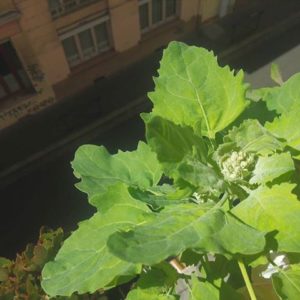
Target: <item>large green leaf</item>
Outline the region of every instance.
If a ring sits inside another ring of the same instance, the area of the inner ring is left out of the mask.
[[[124,260],[152,265],[159,262],[171,256],[176,255],[188,248],[196,248],[208,252],[227,254],[254,254],[263,250],[265,243],[264,235],[263,234],[240,222],[229,214],[225,213],[219,209],[213,209],[206,213],[210,206],[204,205],[182,204],[175,207],[171,206],[166,208],[153,219],[129,231],[113,234],[108,241],[108,245],[112,252]]]
[[[277,90],[281,88],[277,86],[273,87],[264,87],[255,89],[251,89],[247,90],[246,94],[246,98],[250,100],[255,103],[257,103],[261,102],[260,100],[266,99],[269,93],[273,92],[273,90]]]
[[[214,138],[215,134],[225,128],[238,117],[245,108],[247,104],[245,97],[245,92],[246,88],[243,82],[243,72],[241,71],[236,74],[227,67],[222,68],[218,65],[217,60],[213,53],[201,48],[191,46],[178,42],[171,42],[168,47],[164,52],[160,65],[159,73],[159,77],[155,79],[155,91],[150,93],[149,96],[154,105],[153,113],[174,122],[179,125],[192,127],[196,134],[208,136],[210,138]]]
[[[299,87],[300,83],[300,74],[298,73],[289,78],[281,87],[277,87],[270,90],[266,95],[265,99],[264,99],[267,103],[268,108],[271,110],[275,110],[279,113],[284,113],[292,110],[292,108],[295,104],[299,104],[300,100],[300,91]]]
[[[75,175],[82,180],[77,186],[80,190],[85,192],[92,196],[96,194],[100,194],[105,192],[109,186],[111,186],[118,182],[122,182],[130,186],[134,186],[142,188],[147,188],[157,183],[162,175],[160,166],[155,155],[145,143],[140,142],[136,151],[128,152],[124,152],[120,151],[114,155],[109,154],[105,148],[92,145],[85,145],[80,147],[77,151],[72,165]]]
[[[224,143],[234,143],[241,150],[247,152],[254,152],[262,155],[266,155],[272,153],[278,149],[282,149],[282,144],[256,120],[249,119],[244,121],[239,127],[234,127],[224,138]]]
[[[148,143],[157,154],[158,160],[168,166],[171,164],[171,166],[182,161],[186,155],[191,155],[195,151],[196,157],[201,161],[205,162],[207,158],[207,152],[208,150],[205,141],[194,133],[191,127],[177,125],[169,120],[150,114],[144,114],[143,117],[146,127],[146,138]]]
[[[207,161],[208,157],[208,147],[204,139],[194,134],[193,130],[190,127],[177,125],[172,122],[152,114],[148,114],[143,116],[146,123],[146,135],[151,147],[157,154],[159,161],[164,165],[166,173],[178,183],[178,179],[182,184],[182,179],[200,190],[204,192],[220,189],[222,182],[219,176],[212,166],[208,165]]]
[[[139,300],[143,299],[147,299],[151,300],[155,299],[162,300],[175,300],[175,297],[169,294],[174,287],[180,275],[174,270],[168,262],[163,262],[159,264],[154,266],[149,269],[143,272],[140,277],[136,284],[136,289],[130,291],[127,296],[126,300],[133,299]]]
[[[183,205],[178,205],[175,207],[167,207],[161,212],[151,221],[136,227],[134,230],[126,232],[121,232],[114,235],[108,240],[108,245],[112,252],[124,259],[131,261],[138,261],[150,265],[158,263],[172,255],[176,255],[180,252],[196,244],[196,242],[198,235],[195,228],[197,225],[199,217],[205,214],[212,206],[198,206],[194,204],[185,204]],[[207,226],[203,225],[206,229]]]
[[[145,221],[146,217],[144,216],[148,210],[146,206],[143,208],[137,208],[127,204],[120,204],[114,206],[104,214],[97,213],[88,220],[80,223],[79,227],[64,243],[53,262],[47,263],[42,272],[43,279],[42,284],[44,290],[51,296],[61,295],[64,296],[69,296],[76,291],[80,293],[93,292],[99,289],[105,289],[113,286],[140,272],[141,266],[123,261],[118,258],[109,252],[106,243],[109,236],[113,233],[119,230],[128,228]]]
[[[278,242],[278,251],[295,252],[300,252],[300,232],[295,229],[300,228],[300,203],[295,195],[291,192],[296,185],[286,183],[273,186],[270,188],[266,186],[262,186],[251,192],[248,198],[242,202],[232,210],[233,214],[235,215],[247,224],[264,232],[278,231],[275,237]]]
[[[201,281],[195,277],[192,277],[191,283],[190,296],[190,300],[241,300],[243,299],[241,295],[236,291],[228,284],[225,282],[220,281],[222,280],[215,280],[213,285],[211,282],[207,281]]]
[[[153,207],[162,207],[170,205],[174,205],[191,202],[190,196],[192,192],[189,188],[183,189],[176,189],[174,185],[162,184],[164,185],[155,186],[144,191],[139,189],[130,188],[129,191],[132,197]]]
[[[254,170],[253,173],[254,176],[250,179],[250,184],[257,183],[265,183],[270,182],[275,179],[285,174],[290,173],[295,170],[294,163],[290,153],[282,153],[280,154],[275,154],[271,156],[267,157],[259,157]]]
[[[273,275],[272,278],[273,285],[277,293],[280,297],[283,300],[299,300],[300,298],[300,266],[299,264],[297,265],[290,265],[287,270],[278,269],[279,272]]]
[[[162,291],[168,291],[174,286],[177,281],[179,277],[179,274],[168,262],[164,261],[159,264],[155,265],[141,273],[140,277],[136,284],[137,287],[144,289],[154,287],[158,288]]]
[[[209,282],[208,281],[204,282],[198,280],[197,277],[193,276],[191,282],[190,281],[191,287],[189,293],[190,300],[208,300],[206,299],[213,300],[219,300],[220,298],[220,290],[214,285]]]
[[[293,110],[283,114],[277,118],[276,117],[272,123],[266,123],[266,127],[273,135],[277,137],[285,140],[289,146],[298,150],[300,150],[300,127],[298,126],[297,125],[299,121],[300,105],[298,104],[293,107]]]
[[[131,290],[128,294],[126,298],[126,300],[176,300],[175,296],[169,295],[165,293],[161,293],[159,290],[159,289],[154,288],[144,289],[136,288],[138,289]]]
[[[133,197],[129,191],[127,185],[121,182],[118,182],[113,185],[105,192],[101,194],[96,194],[89,199],[90,203],[96,207],[100,211],[104,213],[116,205],[127,205],[132,207],[144,209],[145,205],[143,199],[139,199],[138,197]]]
[[[212,166],[206,165],[199,161],[189,157],[178,166],[178,172],[181,178],[188,182],[197,188],[199,192],[206,192],[221,191],[224,186],[224,182],[221,177]]]

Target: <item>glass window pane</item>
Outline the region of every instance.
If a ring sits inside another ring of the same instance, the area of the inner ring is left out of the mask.
[[[144,4],[139,6],[139,13],[140,23],[140,27],[142,30],[147,28],[148,26],[149,28],[149,4],[147,3]]]
[[[60,0],[49,0],[48,3],[49,1],[49,5],[50,9],[58,9],[56,8],[60,7]]]
[[[107,48],[109,45],[107,29],[106,23],[102,23],[94,27],[94,29],[98,50],[100,49]]]
[[[84,57],[87,58],[91,56],[95,52],[95,48],[92,36],[91,31],[92,30],[88,29],[84,31],[83,31],[78,34],[81,46],[81,49]]]
[[[7,94],[4,88],[1,84],[0,82],[0,99],[5,97]]]
[[[0,75],[6,75],[10,73],[9,67],[7,63],[1,55],[1,52],[0,54]]]
[[[5,52],[5,56],[11,67],[12,66],[16,69],[21,69],[22,67],[21,63],[17,55],[16,51],[10,42],[7,42],[1,45],[4,52]]]
[[[61,0],[48,0],[51,13],[54,16],[58,16],[62,11],[62,7],[60,1]]]
[[[70,64],[72,64],[80,59],[76,45],[74,38],[75,37],[70,37],[62,41],[63,46],[65,53],[66,56]]]
[[[65,4],[63,4],[65,11],[70,11],[74,9],[77,5],[77,1],[75,0],[64,0],[63,3]]]
[[[10,92],[13,93],[17,91],[21,88],[14,75],[13,74],[9,74],[5,76],[3,76],[3,78],[5,82],[9,88]]]
[[[154,24],[159,22],[162,21],[163,15],[163,0],[152,0],[152,23]]]
[[[177,1],[175,0],[166,0],[166,18],[176,15],[176,7]]]

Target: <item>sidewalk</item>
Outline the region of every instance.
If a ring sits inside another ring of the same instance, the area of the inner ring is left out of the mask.
[[[240,2],[244,4],[239,6],[231,13],[211,24],[206,24],[199,29],[202,35],[206,37],[203,46],[214,50],[219,53],[225,51],[230,48],[235,44],[238,45],[252,36],[273,32],[278,34],[281,26],[283,30],[287,30],[286,25],[294,21],[300,21],[300,5],[299,1],[295,0],[236,0],[238,4]]]
[[[139,112],[149,108],[149,101],[145,101],[145,94],[153,88],[152,78],[156,73],[162,53],[160,49],[144,60],[133,65],[109,79],[100,82],[72,98],[62,101],[39,113],[22,120],[11,127],[0,131],[0,182],[8,176],[12,176],[35,162],[39,163],[39,159],[60,151],[69,144],[88,134],[100,134]],[[295,25],[300,23],[300,0],[261,0],[259,6],[249,9],[241,10],[214,23],[202,25],[197,32],[191,34],[185,38],[185,42],[212,49],[221,57],[223,63],[230,61],[230,57],[237,55],[248,47],[253,47],[261,41],[284,32]],[[249,22],[255,22],[254,26],[247,30],[242,28],[246,23],[246,15],[250,16]],[[256,14],[251,19],[251,13],[258,13],[259,19]]]

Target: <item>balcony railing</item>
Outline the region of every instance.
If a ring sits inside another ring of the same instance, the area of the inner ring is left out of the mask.
[[[53,18],[57,18],[64,15],[74,11],[82,7],[92,3],[100,0],[48,0],[49,4],[50,11]]]

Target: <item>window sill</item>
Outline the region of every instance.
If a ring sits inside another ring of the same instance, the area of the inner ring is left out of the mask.
[[[111,48],[106,51],[101,53],[91,58],[73,66],[70,66],[71,74],[71,76],[81,72],[103,62],[112,58],[116,55],[116,52]]]

